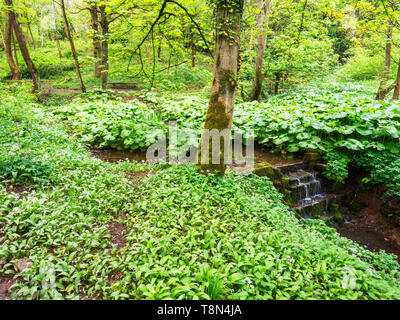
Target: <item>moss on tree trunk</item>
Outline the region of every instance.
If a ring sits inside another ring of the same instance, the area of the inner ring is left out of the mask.
[[[234,105],[234,101],[237,85],[237,77],[239,65],[240,25],[243,8],[243,1],[237,0],[230,1],[221,1],[217,2],[216,15],[217,13],[216,22],[217,30],[214,57],[213,82],[211,92],[211,96],[205,122],[198,155],[199,165],[199,169],[205,173],[215,173],[219,175],[224,175],[226,168],[225,158],[230,146],[230,138],[232,123]],[[212,140],[208,133],[211,130],[218,130],[221,134],[219,145],[219,163],[213,163],[212,158]]]

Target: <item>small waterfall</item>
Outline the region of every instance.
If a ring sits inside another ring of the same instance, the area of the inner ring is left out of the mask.
[[[298,169],[294,171],[289,171],[285,173],[286,178],[288,178],[294,204],[291,208],[304,217],[320,217],[329,215],[331,205],[337,202],[338,195],[327,194],[325,184],[322,178],[318,172],[303,170],[305,169]]]

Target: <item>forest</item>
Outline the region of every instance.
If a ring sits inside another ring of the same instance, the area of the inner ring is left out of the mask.
[[[0,0],[0,300],[400,300],[400,0]]]

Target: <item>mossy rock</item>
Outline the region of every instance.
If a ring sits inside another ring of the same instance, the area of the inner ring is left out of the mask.
[[[304,160],[308,162],[312,161],[313,162],[317,161],[322,159],[322,155],[320,153],[312,152],[308,152],[304,154]]]
[[[310,214],[310,216],[314,218],[321,218],[321,217],[325,212],[326,205],[325,202],[316,202],[311,205]]]
[[[342,223],[344,219],[343,220],[343,216],[339,209],[339,204],[332,204],[330,207],[330,213],[334,215],[333,216],[334,218],[337,223]]]
[[[315,164],[314,169],[321,173],[324,173],[326,171],[327,165],[322,163],[316,163],[316,166]]]
[[[356,200],[352,202],[349,207],[350,207],[351,210],[355,212],[359,212],[366,207],[366,204],[363,203],[359,201]]]
[[[269,178],[275,187],[284,197],[285,203],[289,205],[292,203],[291,196],[291,192],[289,189],[289,179],[285,177],[284,176],[282,172],[277,168],[273,167],[270,163],[254,168],[253,173],[259,176],[265,176]]]

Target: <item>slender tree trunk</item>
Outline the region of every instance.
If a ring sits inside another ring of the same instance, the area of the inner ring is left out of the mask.
[[[238,85],[237,78],[239,66],[241,18],[243,11],[243,1],[233,0],[217,1],[216,14],[216,34],[214,60],[213,79],[211,94],[198,154],[199,168],[203,173],[213,172],[219,175],[224,175],[226,168],[226,162],[229,162],[229,156],[231,141],[231,132],[234,106],[234,102],[236,91]],[[220,136],[219,147],[216,158],[213,150],[213,140],[210,134],[210,130],[219,132]]]
[[[30,23],[28,20],[27,26],[32,42],[34,50],[34,55],[33,55],[35,58],[36,54],[36,44],[33,34]]]
[[[194,37],[192,29],[190,29],[191,39],[190,37],[191,53],[191,64],[192,68],[195,68],[196,64],[195,59],[196,52],[195,48]]]
[[[193,42],[192,41],[191,50],[191,64],[192,68],[195,68],[196,66],[196,57],[195,59],[196,53],[195,46]]]
[[[25,39],[25,42],[27,46],[28,47],[32,46],[31,45],[29,33],[29,31],[26,27],[26,31],[25,33],[23,29],[21,26],[21,30],[23,35]]]
[[[279,87],[281,79],[281,74],[278,72],[276,73],[275,74],[274,90],[274,94],[277,95],[279,92]]]
[[[80,70],[79,60],[78,59],[74,44],[71,34],[69,23],[66,14],[65,5],[64,0],[61,0],[60,5],[61,3],[61,9],[64,21],[65,28],[67,36],[68,39],[70,44],[71,50],[75,64],[76,71],[78,79],[80,84],[80,88],[82,92],[86,92],[86,89],[84,85]]]
[[[19,25],[14,12],[12,0],[5,0],[5,4],[9,7],[8,15],[9,15],[10,22],[13,27],[15,35],[17,39],[21,53],[24,59],[28,69],[31,75],[33,84],[33,92],[37,92],[40,88],[40,78],[39,73],[30,56]]]
[[[167,76],[167,80],[169,79],[170,71],[171,63],[172,55],[171,51],[172,51],[171,45],[170,47],[170,51],[168,63]]]
[[[162,51],[161,46],[161,40],[157,50],[157,54],[158,60],[162,61],[161,60],[161,57],[162,59],[161,54]]]
[[[56,42],[58,52],[60,61],[60,69],[62,74],[64,75],[64,73],[62,65],[62,52],[60,44],[58,32],[57,27],[57,13],[54,0],[53,0],[52,4],[54,12],[54,24],[55,28],[54,33],[54,38]]]
[[[254,32],[252,27],[250,31],[249,44],[249,50],[252,50],[253,48],[254,36]]]
[[[62,63],[62,53],[59,38],[58,40],[58,35],[57,30],[55,30],[54,35],[54,36],[57,46],[60,62],[60,70],[63,76],[64,76],[64,73]]]
[[[109,68],[108,61],[108,42],[109,24],[106,13],[105,12],[105,7],[106,6],[102,5],[98,8],[100,9],[100,24],[102,31],[101,54],[101,67],[100,86],[103,90],[107,89],[108,77]]]
[[[262,73],[263,60],[266,47],[266,34],[265,29],[268,24],[269,16],[270,12],[271,0],[258,0],[258,8],[260,11],[257,16],[258,42],[258,46],[256,64],[256,70],[255,75],[254,86],[251,97],[251,101],[258,100],[262,91],[263,74]]]
[[[60,44],[58,37],[57,31],[55,31],[54,35],[56,42],[59,56],[60,60],[62,57],[62,52]]]
[[[386,89],[387,82],[389,78],[390,68],[391,53],[392,39],[393,24],[391,20],[388,23],[387,37],[386,41],[385,56],[385,63],[384,70],[382,75],[382,79],[380,83],[378,91],[376,97],[377,100],[383,100],[389,92]]]
[[[53,0],[52,4],[54,12],[54,27],[55,25],[54,35],[57,46],[58,51],[60,60],[62,57],[62,53],[60,44],[58,35],[57,26],[57,13],[55,3],[55,1]]]
[[[91,4],[90,6],[91,22],[91,26],[93,34],[93,54],[95,61],[95,76],[96,78],[100,78],[101,72],[100,64],[101,52],[101,45],[99,39],[99,35],[98,14],[98,8],[96,4]]]
[[[16,65],[20,70],[19,65],[18,56],[17,54],[18,50],[17,52],[17,47],[13,31],[11,34],[12,42],[13,49],[14,55]]]
[[[393,98],[393,100],[399,100],[400,88],[400,60],[399,58],[398,69],[395,84]]]
[[[9,17],[9,15],[6,15],[5,24],[4,41],[4,45],[6,56],[7,61],[13,76],[12,78],[14,81],[19,80],[20,80],[20,71],[17,64],[14,61],[12,53],[12,28],[11,23]]]

